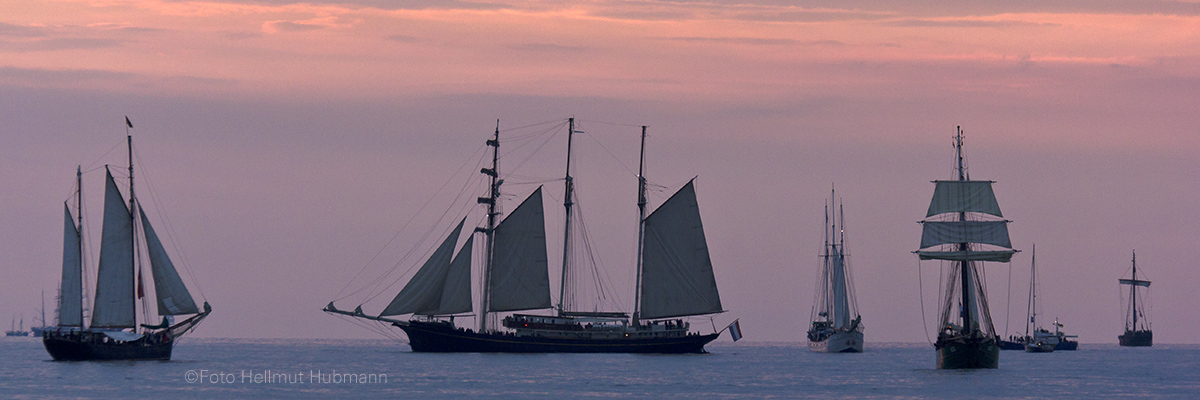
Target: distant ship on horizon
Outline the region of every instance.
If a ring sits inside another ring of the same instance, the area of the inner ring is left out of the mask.
[[[820,283],[813,305],[810,327],[807,333],[809,351],[829,353],[855,353],[863,351],[864,336],[861,316],[858,312],[852,279],[846,259],[844,212],[838,202],[836,215],[833,209],[836,199],[835,193],[831,190],[831,201],[826,207],[824,230],[825,239],[822,254],[822,265]]]
[[[202,310],[197,307],[146,216],[133,190],[133,160],[132,135],[127,131],[129,155],[129,197],[128,208],[110,170],[105,166],[106,183],[100,252],[96,280],[96,288],[90,323],[84,327],[83,269],[84,265],[82,169],[77,167],[75,199],[78,225],[72,215],[69,200],[63,204],[65,213],[62,274],[57,326],[43,331],[43,345],[55,361],[118,360],[169,360],[176,340],[197,325],[211,313],[211,307],[205,301]],[[137,302],[146,295],[141,270],[144,266],[137,246],[140,242],[145,244],[157,307],[157,314],[162,317],[162,323],[151,325],[148,305],[143,303],[143,324],[137,324]],[[171,326],[168,316],[195,314]],[[139,224],[143,234],[140,241],[137,236]],[[133,125],[125,118],[130,129]]]
[[[570,257],[574,240],[571,225],[577,217],[571,163],[571,138],[576,132],[573,117],[567,121],[567,163],[564,194],[565,217],[562,280],[558,305],[551,303],[542,187],[538,187],[501,221],[498,203],[502,193],[499,166],[500,128],[487,143],[492,153],[492,166],[481,171],[490,181],[488,194],[476,201],[486,206],[486,225],[474,229],[456,255],[454,249],[464,224],[465,217],[379,315],[367,315],[359,304],[352,312],[338,309],[331,301],[323,310],[328,313],[384,322],[404,331],[414,352],[608,353],[699,353],[722,332],[705,334],[690,331],[690,325],[683,317],[723,313],[697,203],[693,178],[648,216],[644,171],[646,130],[643,126],[638,198],[639,218],[635,309],[632,313],[577,310],[572,302],[575,297],[570,277],[582,271],[574,271]],[[480,304],[472,305],[471,256],[476,232],[482,234],[484,254]],[[474,329],[455,326],[454,317],[470,314],[474,310],[479,316]],[[728,327],[735,339],[740,338],[740,327],[736,321]],[[550,310],[554,314],[544,315],[518,313],[531,310]],[[411,314],[408,320],[391,317]],[[512,313],[500,319],[498,313]]]
[[[1138,279],[1136,259],[1136,250],[1132,257],[1132,271],[1130,279],[1119,279],[1119,285],[1129,285],[1129,306],[1126,310],[1125,332],[1119,336],[1119,345],[1129,347],[1148,347],[1153,345],[1153,335],[1148,318],[1144,314],[1144,300],[1139,308],[1138,298],[1139,294],[1138,287],[1150,288],[1151,281]]]

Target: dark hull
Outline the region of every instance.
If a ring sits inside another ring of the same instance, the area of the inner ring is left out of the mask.
[[[1119,336],[1119,342],[1120,346],[1135,347],[1147,347],[1152,346],[1152,342],[1153,336],[1151,331],[1145,330],[1147,331],[1127,331],[1122,335]]]
[[[1003,340],[999,340],[997,344],[1001,350],[1024,350],[1024,344],[1020,342],[1016,342]]]
[[[56,336],[46,335],[43,339],[43,343],[47,351],[55,361],[123,360],[170,360],[173,347],[173,340],[156,341],[147,336],[134,341],[125,342],[115,341],[104,342],[101,335],[75,335],[71,336],[63,335]]]
[[[445,324],[434,324],[418,322],[411,322],[403,325],[397,324],[409,336],[409,344],[414,352],[467,352],[490,353],[704,353],[704,345],[717,338],[719,334],[697,335],[663,338],[611,339],[554,338],[519,336],[513,336],[501,334],[483,334],[457,329]]]
[[[998,368],[999,353],[1000,349],[995,339],[962,339],[944,342],[939,341],[937,345],[937,369],[971,369],[988,368],[993,369]]]
[[[1054,348],[1055,351],[1060,351],[1065,350],[1070,351],[1077,350],[1078,346],[1078,342],[1074,341],[1063,340],[1058,343]]]

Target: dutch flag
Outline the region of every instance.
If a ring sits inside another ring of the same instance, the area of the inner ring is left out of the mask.
[[[735,342],[742,338],[742,332],[741,332],[739,320],[735,320],[734,322],[729,325],[726,329],[728,329],[733,340]]]

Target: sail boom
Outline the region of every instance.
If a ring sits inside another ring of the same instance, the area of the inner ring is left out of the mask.
[[[1151,283],[1150,281],[1141,280],[1127,279],[1119,279],[1119,283],[1121,284],[1137,286],[1145,287],[1149,287]]]
[[[916,252],[921,260],[971,261],[1009,262],[1017,250],[1005,250],[1003,251],[918,251]]]

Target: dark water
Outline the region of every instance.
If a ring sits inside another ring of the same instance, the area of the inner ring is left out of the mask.
[[[1152,348],[1121,348],[1114,345],[1082,344],[1079,351],[1038,354],[1003,351],[999,370],[941,371],[934,369],[934,353],[930,345],[870,343],[863,354],[814,354],[801,343],[718,343],[709,346],[709,355],[460,354],[416,354],[392,340],[246,340],[184,339],[169,362],[51,362],[38,338],[0,338],[0,397],[9,398],[368,398],[782,398],[1112,398],[1117,397],[1200,398],[1200,345],[1156,345]]]

